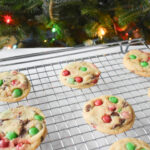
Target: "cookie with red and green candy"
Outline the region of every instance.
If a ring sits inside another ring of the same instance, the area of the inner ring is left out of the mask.
[[[30,87],[30,83],[29,81],[25,75],[19,72],[15,71],[12,71],[8,72],[1,72],[0,75],[0,101],[9,102],[14,102],[19,101],[24,98],[29,94],[31,86]]]
[[[38,108],[26,106],[27,107],[21,106],[20,106],[16,108],[12,108],[6,111],[0,113],[0,149],[9,150],[35,150],[41,143],[44,139],[47,133],[46,123],[45,122],[45,118],[42,112]]]
[[[132,72],[141,76],[148,77],[150,77],[150,53],[139,50],[133,50],[129,51],[129,52],[125,54],[123,61],[125,67]]]
[[[133,110],[130,104],[127,103],[124,99],[117,96],[104,96],[106,95],[95,98],[85,103],[83,110],[83,116],[86,122],[90,125],[98,130],[98,131],[109,134],[118,134],[124,132],[128,130],[133,126],[135,118],[135,115]]]
[[[60,80],[63,84],[72,88],[88,88],[94,85],[98,82],[100,74],[100,72],[98,68],[93,64],[88,62],[83,61],[81,62],[73,62],[67,65],[61,70],[60,75]]]
[[[149,145],[143,141],[135,138],[126,138],[119,140],[113,144],[111,146],[109,150],[150,150],[150,145]]]

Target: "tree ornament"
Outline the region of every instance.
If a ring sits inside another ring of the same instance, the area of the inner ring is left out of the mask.
[[[3,18],[4,18],[4,22],[7,24],[11,24],[13,20],[12,17],[13,16],[8,15],[4,15]]]

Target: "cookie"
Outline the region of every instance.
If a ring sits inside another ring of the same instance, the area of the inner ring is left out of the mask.
[[[13,108],[12,108],[6,111],[0,113],[0,149],[9,150],[35,150],[40,144],[44,139],[47,133],[46,123],[45,122],[45,118],[43,114],[38,108],[32,107],[27,107],[19,106],[21,107]]]
[[[0,73],[0,101],[11,102],[15,102],[20,100],[26,97],[30,91],[30,83],[26,76],[23,74],[16,71],[12,71],[10,72],[4,72]]]
[[[113,144],[111,146],[109,150],[150,150],[150,145],[149,145],[143,141],[141,140],[139,140],[135,138],[126,138],[119,140]]]
[[[125,67],[132,72],[141,76],[148,77],[150,77],[150,53],[145,52],[138,50],[133,50],[129,51],[129,52],[125,54],[123,61]]]
[[[148,90],[148,95],[150,98],[150,87]]]
[[[98,131],[109,134],[118,134],[124,132],[128,130],[133,126],[135,118],[135,115],[133,110],[131,106],[123,99],[117,96],[100,96],[100,97],[93,99],[87,102],[86,103],[83,109],[83,116],[87,123],[98,130]]]
[[[63,84],[72,88],[88,88],[96,84],[98,81],[100,75],[100,71],[98,69],[94,64],[87,62],[75,62],[68,64],[60,73],[60,80]]]

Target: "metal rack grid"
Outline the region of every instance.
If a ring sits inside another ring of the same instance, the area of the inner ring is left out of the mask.
[[[30,94],[23,100],[19,102],[13,103],[8,103],[0,102],[0,111],[6,110],[6,109],[11,107],[15,107],[19,105],[28,105],[37,107],[41,109],[45,115],[47,124],[48,131],[48,135],[44,141],[38,149],[45,150],[108,150],[110,145],[119,139],[125,137],[134,137],[139,138],[150,144],[150,101],[147,95],[147,91],[150,86],[150,79],[148,78],[141,77],[129,72],[128,70],[123,67],[122,61],[125,51],[127,51],[131,44],[140,44],[145,42],[141,40],[135,40],[125,43],[121,43],[108,44],[99,49],[98,53],[96,52],[97,48],[91,50],[90,52],[95,50],[95,55],[91,56],[88,56],[88,50],[86,56],[78,57],[74,59],[67,59],[63,61],[51,62],[50,57],[42,59],[47,62],[38,64],[31,66],[30,62],[35,60],[25,62],[20,59],[23,58],[27,59],[27,56],[15,57],[15,59],[19,59],[21,62],[11,62],[14,58],[7,58],[6,62],[10,61],[9,65],[0,64],[1,69],[8,70],[8,69],[4,67],[16,66],[18,64],[28,63],[26,67],[17,67],[19,71],[27,75],[27,76],[31,82],[32,86]],[[103,95],[108,95],[110,94],[117,95],[122,97],[128,101],[132,106],[134,110],[136,115],[136,119],[133,128],[130,130],[121,134],[115,135],[109,135],[101,133],[97,131],[88,125],[87,125],[82,116],[82,110],[83,106],[86,101],[98,96]],[[101,77],[97,85],[87,89],[72,89],[61,84],[59,80],[59,73],[62,68],[67,64],[73,61],[88,61],[94,63],[100,70],[102,72]],[[105,50],[112,47],[120,50],[112,53],[109,52],[105,55],[101,54],[101,49]],[[143,45],[142,50],[148,50],[147,46]],[[63,53],[59,59],[65,57]],[[76,49],[70,50],[76,52]],[[36,61],[40,61],[39,57]],[[5,60],[0,60],[1,63]],[[35,57],[40,55],[36,54]],[[61,53],[59,50],[59,54]]]

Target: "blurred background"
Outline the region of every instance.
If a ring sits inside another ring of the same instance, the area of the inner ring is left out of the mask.
[[[130,40],[138,38],[144,38],[147,43],[150,43],[150,0],[0,0],[0,48],[14,49],[19,48],[44,47],[59,47],[78,46],[93,45],[97,44],[114,42],[124,40]]]

